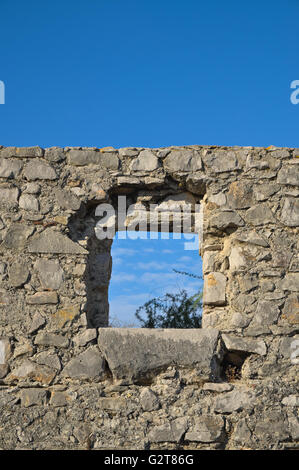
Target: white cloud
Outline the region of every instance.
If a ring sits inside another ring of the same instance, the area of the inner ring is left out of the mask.
[[[124,248],[120,247],[113,248],[113,245],[112,248],[112,255],[113,257],[118,256],[132,256],[137,254],[140,253],[136,250],[128,248]]]
[[[137,277],[133,274],[128,273],[124,272],[120,272],[116,273],[113,273],[111,278],[111,282],[129,282],[136,281]]]

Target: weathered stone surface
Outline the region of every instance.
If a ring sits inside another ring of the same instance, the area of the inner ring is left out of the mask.
[[[39,194],[41,189],[40,184],[35,182],[30,182],[32,183],[27,183],[25,188],[23,192],[25,194]]]
[[[147,436],[150,442],[174,442],[179,443],[188,428],[187,422],[186,418],[178,418],[170,422],[157,426],[150,430],[149,434]]]
[[[282,169],[278,172],[277,181],[277,182],[281,184],[288,185],[299,186],[299,167],[289,166],[285,166],[281,168]]]
[[[216,214],[211,216],[210,221],[210,226],[213,227],[217,228],[220,230],[225,230],[229,228],[234,228],[244,226],[244,222],[242,218],[235,212],[231,211],[221,211],[223,212],[219,212]]]
[[[299,438],[299,419],[295,416],[289,416],[288,419],[289,428],[292,439],[293,439],[298,442]]]
[[[56,199],[59,205],[62,209],[78,210],[80,207],[81,203],[80,199],[71,192],[67,190],[56,189],[55,192]]]
[[[282,281],[282,289],[288,291],[295,292],[299,292],[299,272],[297,273],[287,273],[285,277]]]
[[[252,207],[246,211],[245,218],[248,223],[253,225],[255,226],[264,225],[270,223],[275,223],[275,220],[272,212],[270,208],[269,207],[268,203],[262,203]]]
[[[71,403],[71,399],[70,395],[66,392],[57,390],[53,390],[51,394],[50,402],[49,402],[51,406],[58,407],[65,406]]]
[[[57,372],[46,366],[42,366],[33,362],[29,360],[24,360],[22,364],[12,371],[4,380],[8,383],[12,383],[21,380],[32,380],[40,383],[45,385],[49,385],[53,380]]]
[[[197,171],[202,169],[202,162],[201,157],[199,152],[192,150],[185,150],[172,150],[164,160],[163,163],[166,170],[170,172],[178,172]]]
[[[222,334],[222,338],[226,347],[228,351],[238,351],[248,353],[253,353],[261,355],[266,355],[267,349],[265,342],[262,340],[257,340],[239,337],[232,335],[226,334]]]
[[[147,388],[143,389],[140,395],[140,403],[144,411],[149,411],[147,412],[158,410],[160,407],[160,402],[158,397],[150,388]]]
[[[69,341],[66,337],[47,332],[42,331],[37,334],[37,335],[34,341],[36,345],[48,346],[52,346],[60,348],[64,348],[68,347],[69,343]]]
[[[299,295],[297,294],[291,294],[287,299],[283,308],[281,317],[282,319],[286,319],[290,324],[294,324],[294,325],[299,323]]]
[[[46,319],[38,312],[34,314],[32,320],[29,330],[28,329],[29,334],[31,334],[35,332],[46,323]]]
[[[230,208],[235,209],[243,209],[251,207],[255,203],[253,194],[252,185],[245,181],[240,181],[236,181],[230,184],[228,193],[227,194],[227,204]]]
[[[0,178],[14,178],[18,177],[22,169],[23,165],[24,164],[20,161],[15,159],[7,159],[1,158],[0,161]]]
[[[299,226],[299,200],[294,198],[285,198],[282,209],[280,219],[282,223],[288,227],[295,227]]]
[[[37,212],[39,209],[39,202],[37,198],[31,195],[29,195],[25,194],[20,197],[19,203],[19,207],[22,209],[30,211],[34,211]]]
[[[47,401],[47,391],[40,388],[26,388],[28,389],[23,389],[20,394],[21,400],[21,405],[25,407],[29,407],[35,405],[45,405]]]
[[[190,429],[188,431],[185,436],[185,440],[190,441],[201,442],[208,443],[217,441],[221,438],[224,427],[224,420],[222,417],[215,415],[202,415],[196,419],[196,424]]]
[[[232,438],[235,443],[240,445],[243,447],[247,447],[250,442],[251,436],[251,432],[249,428],[248,427],[247,422],[245,418],[242,418],[237,422],[233,432]]]
[[[73,340],[76,345],[77,346],[82,347],[89,343],[97,338],[97,330],[93,328],[89,328],[91,329],[86,329],[86,330],[78,334]]]
[[[41,283],[42,287],[55,290],[59,289],[63,283],[64,275],[63,269],[60,266],[59,262],[54,260],[38,259],[34,266],[38,273],[38,276]]]
[[[94,150],[69,150],[67,153],[68,162],[70,165],[79,166],[89,165],[90,164],[97,165],[101,168],[104,168],[108,170],[117,170],[119,166],[119,159],[116,152],[102,152]]]
[[[282,441],[289,438],[289,433],[287,420],[286,420],[281,412],[277,410],[267,410],[260,416],[256,425],[254,431],[255,436],[260,439],[266,441],[269,439]]]
[[[35,180],[55,180],[57,177],[56,171],[49,164],[42,160],[34,160],[34,161],[27,163],[23,172],[26,179],[30,181]]]
[[[132,162],[131,166],[131,170],[134,171],[152,171],[158,168],[159,164],[159,160],[158,159],[152,151],[148,150],[145,150],[141,151],[137,158]]]
[[[82,247],[68,238],[67,236],[62,234],[56,230],[51,228],[48,228],[40,234],[36,235],[31,241],[28,246],[28,251],[31,253],[50,253],[79,254],[87,254],[87,251]]]
[[[19,193],[19,189],[15,187],[9,188],[4,187],[0,187],[0,204],[8,207],[12,207],[16,205],[18,201]]]
[[[217,375],[219,371],[217,365],[218,331],[213,329],[203,330],[181,330],[169,329],[161,330],[157,329],[102,328],[98,329],[98,342],[100,349],[108,363],[109,368],[115,378],[138,380],[149,375],[158,370],[164,369],[171,365],[175,365],[194,369],[197,375],[197,380],[206,380]]]
[[[204,159],[205,164],[215,173],[222,173],[230,171],[234,171],[240,169],[240,166],[235,152],[230,150],[226,151],[222,150],[216,150],[212,151],[205,156]]]
[[[97,347],[98,346],[90,346],[87,350],[70,360],[63,370],[62,374],[67,377],[75,379],[102,378],[105,374],[105,362],[103,357]]]
[[[11,349],[10,342],[8,338],[0,338],[0,365],[4,365],[7,362],[11,355]]]
[[[46,148],[45,151],[44,158],[50,162],[56,163],[61,161],[65,159],[65,156],[63,148],[57,147]]]
[[[282,404],[286,406],[297,407],[299,407],[299,396],[297,395],[289,395],[282,400]]]
[[[34,227],[29,227],[21,223],[19,224],[12,224],[8,230],[4,238],[3,243],[5,247],[13,250],[18,250],[20,251],[24,249],[26,242],[30,235],[32,235],[34,231]]]
[[[19,262],[15,262],[11,265],[10,266],[8,270],[9,278],[10,285],[14,287],[19,287],[23,285],[27,282],[28,279],[30,274],[27,263],[23,261],[17,261]]]
[[[52,369],[59,371],[61,370],[61,364],[59,356],[57,354],[47,351],[43,351],[34,356],[34,361],[39,364],[48,366]]]
[[[205,391],[208,391],[220,393],[227,392],[233,390],[234,386],[232,384],[226,383],[210,383],[208,382],[204,384],[202,389]]]
[[[59,329],[63,328],[67,325],[69,325],[77,318],[80,313],[80,305],[70,305],[72,306],[67,306],[62,309],[59,310],[53,314],[50,321],[50,325]]]
[[[2,148],[0,151],[0,156],[3,157],[27,157],[25,158],[32,157],[39,157],[43,156],[44,152],[45,151],[41,148],[37,146],[33,147],[10,147]]]
[[[212,272],[204,277],[204,282],[203,301],[204,305],[225,305],[226,301],[226,277],[222,273],[216,272]]]
[[[254,393],[249,389],[235,389],[227,393],[222,394],[216,397],[214,403],[214,408],[216,412],[221,413],[231,413],[236,411],[240,411],[244,409],[249,409],[253,407],[256,400]]]
[[[233,246],[235,247],[232,247],[231,252],[229,258],[229,262],[230,270],[233,272],[237,272],[241,271],[248,265],[248,261],[244,255],[242,248],[237,246]]]
[[[254,323],[265,326],[275,324],[280,314],[280,311],[278,306],[274,303],[270,301],[266,301],[260,300],[258,303],[254,317]]]
[[[37,292],[31,296],[27,296],[26,300],[27,304],[35,305],[36,304],[40,305],[47,304],[57,304],[58,302],[58,297],[56,292],[50,292],[46,291],[44,292]]]

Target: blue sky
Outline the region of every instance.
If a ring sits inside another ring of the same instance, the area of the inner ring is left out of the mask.
[[[36,0],[0,0],[0,80],[5,83],[5,105],[0,105],[0,145],[12,146],[137,146],[152,147],[199,144],[224,145],[283,146],[298,147],[299,105],[290,104],[291,82],[299,79],[298,61],[299,53],[298,27],[299,11],[299,0],[204,1],[194,0],[55,0],[41,2]],[[111,294],[127,264],[131,266],[131,274],[138,277],[138,282],[130,284],[131,298],[158,289],[167,272],[171,273],[173,257],[158,242],[154,252],[133,253],[125,259],[125,251],[114,264]],[[141,268],[141,262],[149,267],[150,262],[162,263],[163,271],[151,265],[151,272],[159,275],[151,285],[147,279],[142,287],[140,281],[149,270]],[[179,259],[187,255],[177,240],[167,242]],[[123,240],[115,242],[113,250],[130,249]],[[197,269],[197,260],[190,263],[186,261],[186,267]],[[153,243],[145,240],[146,246]]]

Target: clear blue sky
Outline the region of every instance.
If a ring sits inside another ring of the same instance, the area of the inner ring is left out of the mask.
[[[139,146],[152,147],[195,144],[268,146],[272,145],[298,147],[299,106],[290,103],[291,81],[299,79],[299,35],[298,30],[299,0],[204,1],[190,0],[56,0],[48,1],[0,0],[0,79],[6,85],[6,105],[0,105],[0,145],[29,146]],[[138,263],[160,262],[164,271],[151,264],[151,273],[160,275],[154,286],[147,280],[142,288],[132,287],[127,306],[141,301],[141,292],[151,292],[170,271],[173,257],[167,258],[162,241],[148,259],[149,252],[144,251],[144,258],[130,251],[129,241],[117,241],[114,250],[127,250],[128,259],[123,251],[122,259],[115,262],[113,272],[116,284],[126,264],[131,264],[132,274],[140,279],[147,270],[133,271]],[[121,289],[112,283],[111,291],[123,295],[128,287],[123,280]],[[181,250],[176,240],[170,249]],[[191,255],[181,251],[177,258]],[[192,269],[192,264],[186,261],[186,268]],[[118,308],[114,297],[116,312]]]

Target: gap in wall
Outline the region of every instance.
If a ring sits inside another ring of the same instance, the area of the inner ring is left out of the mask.
[[[191,234],[156,232],[117,232],[114,238],[112,246],[112,274],[109,286],[109,322],[112,327],[140,327],[141,325],[135,315],[136,309],[153,298],[162,296],[168,293],[176,293],[183,288],[191,295],[195,295],[198,290],[204,288],[202,279],[193,278],[176,273],[173,269],[202,276],[202,262],[198,249],[198,234]]]

